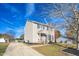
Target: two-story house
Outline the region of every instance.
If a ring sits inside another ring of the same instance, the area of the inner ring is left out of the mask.
[[[55,41],[54,29],[50,29],[50,26],[47,24],[39,23],[41,22],[31,21],[27,20],[24,30],[24,40],[25,42],[34,43],[48,43],[51,39],[52,42]]]

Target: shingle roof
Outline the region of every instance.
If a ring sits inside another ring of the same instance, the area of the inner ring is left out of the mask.
[[[48,26],[50,25],[46,24],[40,22],[29,20],[26,21],[34,23],[37,24],[39,24],[44,26]]]

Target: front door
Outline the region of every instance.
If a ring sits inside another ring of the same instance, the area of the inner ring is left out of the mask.
[[[47,42],[47,36],[45,34],[41,35],[41,37],[42,43],[46,44]]]

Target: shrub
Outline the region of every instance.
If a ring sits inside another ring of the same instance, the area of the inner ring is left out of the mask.
[[[54,42],[50,41],[49,42],[48,44],[52,44]]]
[[[59,42],[62,43],[62,41]]]
[[[67,43],[67,41],[64,42]]]

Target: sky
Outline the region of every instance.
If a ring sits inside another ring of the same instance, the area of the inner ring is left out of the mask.
[[[6,3],[0,3],[0,32],[1,34],[6,33],[10,31],[14,36],[18,38],[19,36],[20,38],[20,34],[21,36],[24,32],[24,29],[26,22],[28,19],[31,20],[40,22],[45,23],[49,21],[50,20],[51,21],[52,19],[54,23],[58,23],[58,24],[64,21],[63,20],[63,19],[56,18],[52,18],[51,20],[51,18],[47,18],[46,17],[50,11],[51,10],[55,7],[51,6],[51,4],[45,4],[41,3],[39,4],[27,3],[29,4],[21,3],[8,3],[10,4]],[[47,21],[44,20],[46,19]],[[64,30],[62,32],[65,30],[61,29]]]

